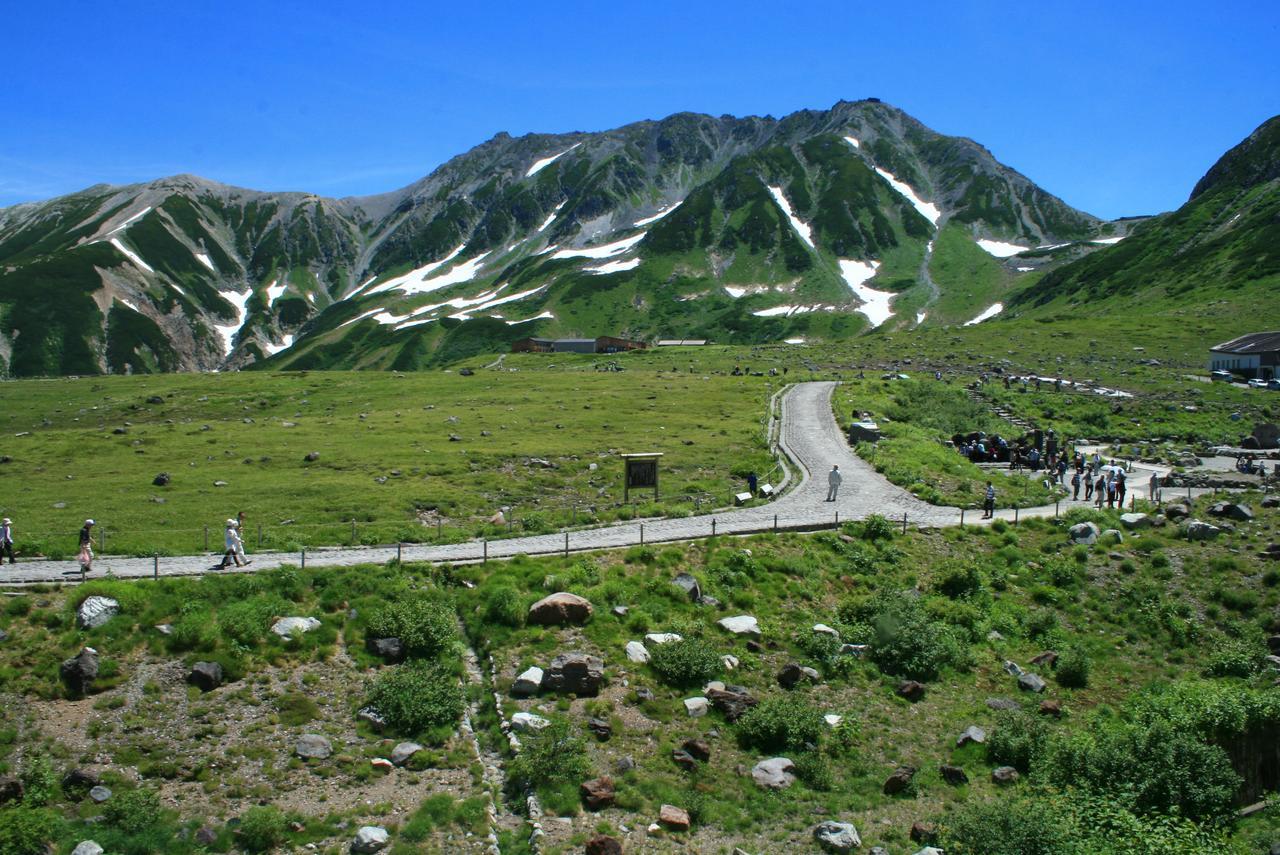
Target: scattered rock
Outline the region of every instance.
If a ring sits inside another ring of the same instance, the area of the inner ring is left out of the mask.
[[[1008,698],[988,698],[985,703],[990,709],[998,711],[1005,710],[1021,710],[1021,705],[1018,701]]]
[[[228,482],[221,480],[216,480],[212,483],[214,487],[224,487],[228,486]]]
[[[313,451],[304,456],[304,460],[307,462],[315,462],[319,460],[320,456],[319,452]]]
[[[366,648],[373,654],[378,656],[388,663],[397,663],[403,661],[405,654],[405,649],[401,639],[395,637],[381,638],[371,638],[366,639]]]
[[[223,681],[223,669],[219,662],[196,662],[187,678],[187,682],[198,687],[203,692],[209,692],[221,686]]]
[[[697,601],[701,595],[701,590],[698,582],[695,577],[687,573],[680,573],[673,579],[673,584],[685,591],[691,601]]]
[[[161,472],[154,477],[152,482],[153,486],[161,487],[168,486],[171,482],[171,477],[169,473]]]
[[[25,788],[22,782],[19,778],[12,776],[6,776],[0,779],[0,805],[6,804],[12,802],[20,802],[24,796]]]
[[[824,722],[828,727],[835,728],[841,724],[843,720],[843,716],[829,713],[823,715]]]
[[[370,761],[372,768],[389,771],[395,767],[391,760],[384,758],[373,758]]]
[[[986,739],[986,733],[982,728],[972,725],[967,727],[957,739],[956,742],[957,748],[971,743],[984,744]]]
[[[935,824],[920,821],[916,821],[912,825],[909,835],[911,840],[918,843],[929,844],[936,842],[938,838],[938,829]]]
[[[535,732],[543,730],[551,724],[549,720],[543,717],[533,713],[521,711],[516,713],[511,716],[511,727],[518,732]]]
[[[375,731],[380,732],[385,729],[387,723],[385,718],[376,707],[366,706],[357,711],[357,720],[367,722]]]
[[[305,759],[326,759],[333,754],[332,745],[326,737],[318,734],[305,734],[297,739],[295,746],[295,754]]]
[[[599,835],[588,840],[585,845],[585,855],[623,855],[623,850],[621,842],[614,838],[606,835]]]
[[[752,779],[758,786],[768,789],[784,789],[790,787],[796,780],[794,763],[790,759],[782,757],[775,757],[758,762],[751,770]]]
[[[1041,702],[1038,709],[1041,714],[1051,716],[1056,718],[1061,717],[1062,713],[1061,701],[1054,699],[1046,699]]]
[[[645,641],[651,644],[657,645],[682,641],[683,637],[679,634],[675,633],[650,633],[645,635]]]
[[[1254,517],[1254,514],[1248,505],[1226,502],[1219,502],[1209,508],[1209,513],[1212,515],[1243,522],[1251,521]]]
[[[629,607],[624,605],[620,605],[612,607],[612,614],[618,617],[625,617],[629,611]]]
[[[79,654],[63,661],[60,666],[60,677],[70,692],[74,695],[84,695],[88,693],[99,672],[99,660],[97,652],[93,648],[85,647]]]
[[[595,717],[589,717],[587,723],[587,727],[599,741],[607,741],[612,737],[613,733],[612,725],[606,720]]]
[[[103,855],[104,849],[96,841],[90,840],[86,840],[79,843],[72,851],[69,855]]]
[[[993,770],[991,774],[992,780],[995,784],[1003,786],[1012,784],[1017,782],[1020,776],[1017,770],[1010,766],[1002,766]]]
[[[1037,675],[1029,672],[1025,672],[1018,677],[1019,687],[1025,691],[1037,693],[1045,691],[1046,686],[1045,681]]]
[[[553,659],[545,673],[542,683],[543,690],[564,693],[571,693],[580,696],[596,696],[604,678],[604,662],[597,657],[579,652],[571,652],[558,655]]]
[[[969,779],[963,768],[954,765],[944,764],[939,767],[939,772],[944,781],[951,785],[956,786],[968,783]]]
[[[843,655],[850,655],[860,659],[865,657],[870,652],[870,645],[866,644],[854,644],[846,643],[841,645],[839,652]]]
[[[739,661],[737,657],[730,654],[726,654],[721,657],[721,662],[725,670],[734,670],[739,666]]]
[[[112,791],[108,788],[98,784],[90,789],[88,795],[91,800],[97,804],[101,804],[109,800],[112,795]]]
[[[535,625],[580,625],[589,620],[593,613],[592,604],[582,596],[566,592],[556,592],[538,601],[530,607],[527,618],[527,623]]]
[[[757,639],[761,637],[761,633],[757,619],[748,615],[740,615],[738,616],[722,618],[717,622],[720,627],[736,635],[745,635]]]
[[[1116,543],[1121,543],[1125,540],[1122,532],[1116,529],[1108,529],[1101,532],[1101,538],[1106,539],[1110,539]]]
[[[691,738],[686,740],[682,743],[681,748],[696,759],[702,762],[709,762],[711,758],[711,749],[709,744],[704,740],[695,738]]]
[[[198,844],[208,847],[213,845],[217,839],[217,832],[212,828],[208,826],[203,826],[197,830],[193,836],[194,841]]]
[[[515,679],[510,690],[511,695],[517,697],[526,697],[534,695],[539,692],[544,679],[544,672],[540,667],[532,666],[519,675]]]
[[[1048,666],[1053,668],[1058,658],[1057,651],[1045,651],[1030,660],[1033,665],[1040,667]]]
[[[739,686],[728,686],[723,690],[711,689],[707,691],[706,697],[715,708],[724,714],[725,718],[730,722],[734,722],[749,709],[757,704],[758,700],[744,688]]]
[[[613,780],[607,776],[603,776],[580,784],[580,794],[584,805],[588,810],[597,811],[613,805],[616,797]]]
[[[359,855],[365,855],[383,850],[389,842],[389,834],[385,828],[374,826],[364,826],[358,830],[350,848],[352,853]]]
[[[118,601],[107,596],[88,596],[80,605],[77,611],[77,625],[82,629],[94,629],[104,625],[120,612],[121,608]]]
[[[284,639],[290,639],[295,632],[304,633],[319,628],[322,622],[313,617],[302,617],[294,616],[279,619],[271,627],[271,632]]]
[[[650,662],[650,655],[647,649],[641,642],[635,641],[629,641],[625,648],[626,658],[630,661],[635,663],[644,664]]]
[[[688,812],[682,808],[664,803],[660,808],[658,822],[662,825],[674,830],[685,831],[690,828],[691,822]]]
[[[398,767],[407,764],[412,757],[425,747],[415,742],[401,742],[394,747],[391,753],[390,758],[392,764]]]
[[[702,717],[707,714],[709,707],[708,698],[699,696],[686,699],[682,702],[689,716],[695,718]]]
[[[91,788],[100,784],[100,777],[92,771],[76,768],[68,772],[62,779],[62,787],[65,794],[74,799],[82,798]]]
[[[781,687],[788,690],[793,688],[805,679],[815,683],[820,681],[820,676],[816,670],[794,663],[788,663],[778,672],[777,681]]]
[[[831,627],[821,623],[817,623],[812,628],[813,632],[828,635],[838,640],[839,639],[839,635],[838,631]]]
[[[903,792],[911,786],[916,769],[911,766],[901,766],[894,771],[884,783],[882,789],[885,795],[895,795]]]
[[[853,824],[827,820],[816,826],[813,831],[813,836],[815,840],[824,851],[841,855],[848,855],[852,850],[861,846],[861,839]]]
[[[1096,542],[1100,534],[1099,527],[1094,523],[1090,521],[1078,524],[1071,527],[1068,532],[1069,539],[1074,543],[1086,545],[1091,545]]]
[[[920,700],[925,696],[926,688],[922,683],[912,680],[905,680],[898,685],[895,691],[897,695],[913,703]]]
[[[1188,540],[1197,541],[1205,541],[1215,539],[1222,530],[1218,527],[1213,525],[1199,520],[1191,520],[1184,525],[1184,533]]]
[[[1120,516],[1122,525],[1126,528],[1131,529],[1137,529],[1150,527],[1153,523],[1152,517],[1145,513],[1125,513]]]
[[[1280,496],[1272,495],[1264,498],[1261,503],[1261,507],[1271,509],[1276,508],[1280,508]]]

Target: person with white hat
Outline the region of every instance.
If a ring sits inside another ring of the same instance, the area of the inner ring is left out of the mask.
[[[4,555],[7,553],[10,564],[16,564],[13,551],[13,541],[12,524],[10,519],[6,517],[0,523],[0,563],[2,563]]]
[[[80,547],[78,559],[83,574],[91,571],[93,558],[92,543],[92,527],[96,524],[92,518],[86,520],[79,534],[79,541]]]
[[[227,569],[233,560],[237,567],[244,566],[238,554],[243,548],[240,534],[238,521],[234,518],[230,518],[226,520],[225,539],[225,552],[218,569]]]

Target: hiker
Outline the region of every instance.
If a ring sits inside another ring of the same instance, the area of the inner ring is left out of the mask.
[[[1056,480],[1059,485],[1064,485],[1064,478],[1068,465],[1064,456],[1058,460],[1056,471],[1057,476]]]
[[[1153,472],[1149,482],[1149,500],[1153,502],[1159,502],[1159,493],[1160,481],[1158,473]]]
[[[237,555],[239,558],[242,566],[252,563],[246,556],[244,545],[245,528],[244,528],[246,516],[245,512],[242,510],[237,513],[237,531],[239,538],[237,546]]]
[[[1083,474],[1083,478],[1085,489],[1085,502],[1091,501],[1094,491],[1094,480],[1092,470],[1091,468]]]
[[[1114,507],[1117,489],[1115,474],[1113,471],[1110,475],[1105,485],[1106,495],[1106,502],[1109,509]]]
[[[1097,509],[1101,509],[1106,498],[1107,482],[1105,473],[1100,473],[1095,483],[1095,490],[1094,488],[1095,500]]]
[[[750,472],[746,478],[749,492],[753,496],[757,495],[758,477],[755,472]]]
[[[225,539],[225,551],[221,562],[217,569],[225,569],[229,568],[229,562],[234,561],[237,567],[243,566],[237,553],[242,547],[241,539],[237,527],[237,519],[231,518],[226,520]]]
[[[992,482],[987,481],[984,500],[984,512],[983,519],[991,519],[994,515],[996,492]]]
[[[836,502],[837,493],[842,481],[842,476],[837,465],[833,465],[828,477],[829,489],[826,501]]]
[[[1071,483],[1073,494],[1072,498],[1073,500],[1078,502],[1081,484],[1081,475],[1079,471],[1073,473],[1070,484]]]
[[[92,543],[92,527],[96,524],[92,518],[86,520],[79,534],[79,549],[78,560],[82,573],[87,573],[91,571],[93,558]]]
[[[1120,509],[1123,510],[1125,497],[1127,490],[1126,482],[1127,476],[1123,470],[1116,474],[1115,482],[1116,484],[1116,496]]]
[[[16,563],[14,558],[12,524],[10,519],[6,517],[0,523],[0,563],[2,563],[4,555],[7,553],[10,564]]]

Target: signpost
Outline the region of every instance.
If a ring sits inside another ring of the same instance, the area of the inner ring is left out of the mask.
[[[653,488],[653,497],[656,502],[659,496],[658,481],[658,459],[664,454],[659,452],[625,454],[621,455],[625,462],[624,493],[624,503],[629,502],[629,493],[632,488],[642,489]]]

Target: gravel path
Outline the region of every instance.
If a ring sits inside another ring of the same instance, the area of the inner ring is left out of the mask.
[[[783,398],[779,446],[798,471],[797,483],[787,494],[767,505],[698,516],[616,524],[553,534],[446,545],[405,545],[399,549],[403,560],[459,563],[512,557],[517,554],[554,554],[696,539],[717,534],[744,534],[775,530],[813,530],[877,514],[918,527],[937,527],[960,524],[961,512],[959,508],[929,505],[889,482],[849,449],[830,408],[835,382],[811,382],[794,385]],[[99,557],[89,578],[99,578],[109,572],[120,578],[163,576],[203,575],[213,572],[221,554],[153,558]],[[397,557],[397,547],[321,548],[301,553],[263,552],[251,556],[253,563],[240,572],[250,572],[306,562],[334,566],[389,562]],[[28,561],[0,569],[0,585],[81,580],[75,561]],[[836,463],[845,477],[836,502],[827,502],[827,472]],[[1136,469],[1130,479],[1130,494],[1145,497],[1148,473]],[[1018,517],[1054,515],[1055,505],[1018,510]],[[966,512],[965,524],[985,524],[976,511]],[[997,511],[997,519],[1014,520],[1015,511]],[[1085,503],[1062,503],[1062,511]]]

